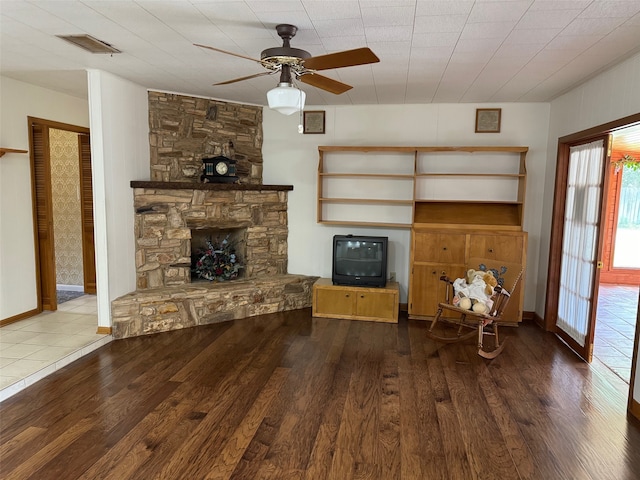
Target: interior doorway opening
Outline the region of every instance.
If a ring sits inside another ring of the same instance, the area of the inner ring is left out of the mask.
[[[58,310],[58,286],[75,287],[83,293],[96,294],[96,287],[92,179],[89,128],[29,117],[29,124],[34,214],[34,229],[36,248],[36,269],[38,304],[38,312],[45,310]]]

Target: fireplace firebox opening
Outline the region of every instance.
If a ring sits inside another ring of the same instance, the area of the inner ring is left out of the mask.
[[[247,228],[199,228],[191,230],[191,282],[231,281],[245,277]]]

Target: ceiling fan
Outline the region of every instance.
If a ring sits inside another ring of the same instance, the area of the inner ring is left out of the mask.
[[[353,87],[320,74],[316,71],[375,63],[379,62],[379,58],[367,47],[333,53],[314,57],[307,51],[290,46],[290,41],[295,35],[298,27],[288,24],[281,24],[276,26],[276,31],[283,41],[282,47],[268,48],[262,51],[260,60],[209,46],[198,44],[196,46],[231,55],[256,62],[263,66],[267,71],[214,84],[215,85],[224,85],[280,72],[280,80],[278,87],[268,92],[269,106],[287,115],[303,109],[305,93],[294,87],[292,81],[294,77],[301,82],[335,94],[342,94]],[[278,100],[289,104],[285,106],[279,106]],[[272,97],[275,103],[272,107]]]

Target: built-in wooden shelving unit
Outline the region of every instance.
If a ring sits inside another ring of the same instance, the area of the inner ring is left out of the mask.
[[[317,221],[322,224],[408,228],[418,225],[433,226],[458,224],[462,228],[476,229],[483,226],[490,228],[499,224],[502,229],[521,230],[523,223],[526,172],[525,159],[529,147],[495,146],[421,147],[361,146],[319,146]]]

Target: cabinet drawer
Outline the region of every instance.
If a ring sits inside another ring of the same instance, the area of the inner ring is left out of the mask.
[[[466,236],[463,234],[451,234],[427,233],[418,231],[414,233],[414,261],[419,262],[425,262],[457,264],[464,264],[465,258],[465,244]]]
[[[524,235],[495,235],[471,234],[469,241],[469,258],[479,257],[483,258],[500,260],[505,262],[518,263],[522,263],[524,247]]]

